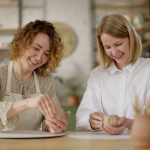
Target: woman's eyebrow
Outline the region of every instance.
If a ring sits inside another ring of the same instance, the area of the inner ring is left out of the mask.
[[[36,43],[33,44],[35,44],[41,48],[42,48],[42,46]],[[48,52],[50,52],[50,50],[45,50]]]
[[[42,46],[36,43],[33,43],[39,46],[41,49],[42,47]]]
[[[118,41],[112,44],[118,44],[116,43],[121,42],[121,40]],[[102,45],[105,46],[110,46],[108,45]]]

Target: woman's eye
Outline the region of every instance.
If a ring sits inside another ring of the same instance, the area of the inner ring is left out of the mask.
[[[39,50],[35,47],[34,48],[35,50]]]
[[[45,53],[46,56],[50,55],[46,53]]]
[[[122,43],[121,43],[116,46],[118,46],[122,45]]]

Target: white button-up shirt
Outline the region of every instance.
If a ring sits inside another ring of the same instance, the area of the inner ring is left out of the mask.
[[[134,100],[134,96],[137,95],[141,106],[143,108],[146,102],[146,101],[150,95],[150,59],[148,58],[139,58],[134,65],[129,65],[125,67],[121,70],[118,69],[114,63],[108,68],[103,71],[101,70],[100,66],[96,67],[95,69],[91,71],[90,77],[87,84],[87,88],[85,92],[82,100],[78,109],[76,116],[76,130],[91,130],[91,128],[89,122],[89,114],[93,113],[98,111],[103,113],[105,117],[105,115],[113,115],[111,114],[117,115],[120,117],[124,116],[127,118],[133,119],[134,118],[134,114],[133,110],[132,103]]]

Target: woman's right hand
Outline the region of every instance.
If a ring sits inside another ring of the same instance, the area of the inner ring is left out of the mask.
[[[89,122],[91,126],[91,128],[95,130],[96,129],[98,129],[102,127],[103,125],[103,117],[104,117],[103,113],[99,112],[95,112],[93,113],[92,113],[89,115],[90,119],[89,117]]]
[[[48,94],[42,94],[38,96],[37,96],[27,99],[26,99],[28,107],[28,108],[32,109],[36,108],[40,109],[40,110],[45,117],[54,117],[54,115],[56,112],[55,106],[53,101]]]

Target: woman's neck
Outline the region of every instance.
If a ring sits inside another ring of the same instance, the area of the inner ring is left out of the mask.
[[[14,61],[13,64],[13,72],[17,78],[18,78],[23,81],[25,81],[31,78],[32,76],[32,71],[29,71],[25,70],[25,69],[22,64],[21,61]]]

